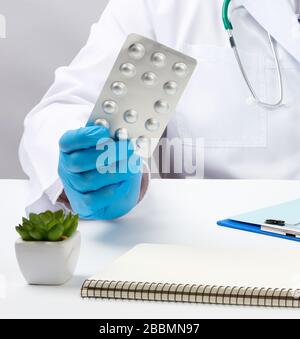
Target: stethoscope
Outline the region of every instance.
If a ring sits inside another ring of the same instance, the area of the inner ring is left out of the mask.
[[[223,17],[224,26],[229,36],[230,44],[234,52],[234,54],[246,84],[250,91],[252,96],[254,99],[256,104],[264,108],[269,109],[274,109],[278,108],[282,106],[284,97],[283,84],[282,73],[274,38],[273,38],[268,31],[268,37],[274,58],[276,66],[276,70],[278,82],[279,94],[277,101],[273,103],[269,103],[265,102],[259,98],[250,81],[248,77],[244,67],[241,61],[241,59],[235,40],[233,32],[233,27],[228,15],[231,0],[224,0],[222,15]],[[300,3],[298,0],[297,5],[298,15],[300,11]],[[298,20],[300,21],[300,17]]]

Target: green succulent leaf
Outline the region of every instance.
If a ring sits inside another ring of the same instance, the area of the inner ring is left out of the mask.
[[[50,221],[46,226],[46,229],[48,233],[54,226],[55,226],[60,222],[54,219]]]
[[[45,232],[43,230],[36,228],[33,229],[33,230],[29,232],[30,236],[35,240],[37,241],[41,241],[45,240],[46,236]]]
[[[72,213],[69,213],[67,217],[65,219],[63,223],[64,229],[64,233],[71,225],[73,220],[73,216]]]
[[[54,213],[54,215],[55,219],[61,223],[63,223],[64,219],[64,211],[62,210],[60,210]]]
[[[59,224],[55,226],[48,232],[47,237],[48,241],[55,242],[55,241],[59,241],[63,235],[64,229],[63,225],[61,224]]]
[[[18,232],[21,237],[23,241],[31,241],[33,240],[29,233],[30,232],[28,232],[23,228],[21,227],[23,226],[18,225],[20,226],[16,227],[16,231]]]
[[[52,215],[47,212],[40,214],[40,219],[43,224],[46,225],[50,222],[51,222],[52,218]]]
[[[65,230],[64,234],[66,237],[70,237],[76,232],[78,227],[79,217],[80,216],[76,215],[72,217],[72,222],[68,229],[66,230]]]
[[[35,226],[29,222],[26,222],[25,224],[24,222],[22,227],[28,232],[30,232]]]
[[[31,223],[30,222],[27,218],[23,217],[22,220],[23,225],[27,223]]]
[[[41,219],[40,219],[39,215],[31,213],[29,216],[30,223],[35,224],[33,225],[37,225],[41,223]]]

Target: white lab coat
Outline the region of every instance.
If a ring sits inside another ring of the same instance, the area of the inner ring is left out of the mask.
[[[57,173],[59,151],[58,144],[60,138],[66,131],[84,126],[89,116],[121,46],[127,35],[133,32],[149,37],[192,56],[198,59],[198,68],[168,128],[168,137],[189,137],[204,138],[204,178],[247,179],[267,178],[272,179],[300,179],[300,28],[296,14],[296,0],[233,0],[231,15],[237,42],[248,74],[261,99],[273,102],[278,94],[275,65],[267,40],[266,29],[276,40],[283,74],[285,105],[280,109],[268,111],[248,102],[249,92],[240,74],[221,19],[222,0],[111,0],[100,21],[92,27],[91,34],[86,45],[68,67],[59,68],[56,72],[55,82],[41,102],[26,118],[24,135],[20,147],[20,157],[24,170],[31,178],[31,192],[28,204],[29,210],[37,211],[62,207],[55,202],[63,189]],[[194,146],[187,142],[183,145],[188,149]]]

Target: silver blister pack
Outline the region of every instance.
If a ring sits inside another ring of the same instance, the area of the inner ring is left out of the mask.
[[[138,154],[146,158],[151,156],[164,132],[177,105],[197,65],[196,60],[152,40],[136,34],[130,34],[123,46],[96,104],[87,125],[103,125],[110,129],[111,137],[117,139],[131,139]]]

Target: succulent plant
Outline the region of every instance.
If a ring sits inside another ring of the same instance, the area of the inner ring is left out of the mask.
[[[66,215],[61,209],[60,211],[54,212],[49,211],[39,214],[30,214],[29,219],[23,218],[22,223],[16,227],[16,230],[24,241],[43,241],[54,242],[66,240],[72,236],[76,231],[78,226],[79,216],[71,213]]]

